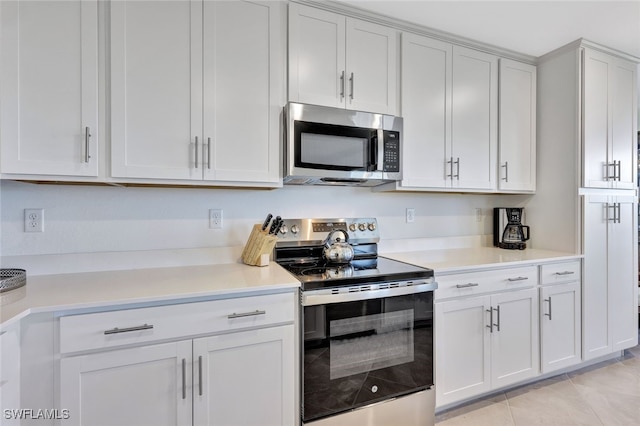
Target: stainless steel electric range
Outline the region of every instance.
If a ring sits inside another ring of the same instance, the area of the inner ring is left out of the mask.
[[[330,219],[286,219],[281,227],[274,252],[276,261],[301,281],[301,415],[303,424],[323,425],[346,424],[386,425],[391,424],[414,425],[432,425],[434,421],[435,398],[433,372],[433,291],[438,287],[431,270],[379,256],[377,246],[380,238],[376,218],[334,218]],[[325,258],[325,245],[346,243],[353,247],[352,261],[337,264]],[[330,233],[337,228],[345,232],[332,232],[333,240],[325,241]]]

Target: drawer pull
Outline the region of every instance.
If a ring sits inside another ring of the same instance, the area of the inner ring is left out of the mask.
[[[132,327],[124,328],[120,328],[116,327],[112,329],[104,331],[105,336],[106,335],[122,333],[130,332],[135,331],[139,331],[153,329],[154,327],[153,325],[149,325],[145,323],[144,325]]]
[[[507,280],[511,282],[522,281],[530,279],[527,277],[518,276],[520,277],[512,278],[508,278]]]
[[[466,288],[479,286],[479,284],[477,283],[469,283],[465,284],[457,284],[456,287],[459,288]]]
[[[202,396],[203,394],[203,374],[202,365],[203,357],[201,356],[200,355],[198,359],[199,369],[199,374],[198,372],[199,379],[199,395]]]
[[[556,272],[555,275],[563,276],[566,275],[571,275],[575,273],[574,271],[565,271],[561,272]]]
[[[186,360],[184,357],[182,360],[182,400],[186,399],[186,373],[187,375],[186,366]]]
[[[228,319],[232,319],[244,317],[261,315],[265,315],[267,311],[257,310],[256,311],[241,313],[233,313],[229,315],[228,314]]]

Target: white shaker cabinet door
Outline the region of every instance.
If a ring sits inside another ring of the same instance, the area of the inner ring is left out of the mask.
[[[1,155],[0,172],[7,173],[42,175],[98,176],[98,144],[97,97],[98,29],[97,0],[74,0],[50,2],[20,1],[0,1],[0,83],[2,87],[0,98],[0,123]]]
[[[499,116],[499,175],[498,188],[503,191],[535,191],[536,187],[536,66],[500,58]]]
[[[192,387],[191,340],[178,342],[140,347],[65,358],[60,361],[60,406],[69,410],[70,417],[62,424],[77,426],[81,425],[92,426],[175,426],[190,425],[192,421],[192,406],[191,391]]]
[[[280,116],[285,99],[285,58],[284,7],[282,2],[204,1],[204,121],[202,163],[205,180],[228,181],[248,181],[277,183],[279,179]]]
[[[345,107],[345,86],[346,82],[345,69],[345,34],[346,24],[344,16],[294,3],[289,3],[289,101],[337,107]]]
[[[637,68],[635,64],[586,47],[583,51],[583,123],[584,187],[634,189],[637,185],[637,95]]]
[[[453,46],[452,105],[452,139],[451,150],[446,157],[452,162],[452,188],[493,190],[497,188],[496,180],[497,146],[497,110],[498,58],[492,55],[470,49]]]
[[[491,301],[494,325],[492,331],[491,361],[492,387],[497,388],[515,383],[536,376],[539,370],[538,309],[538,298],[537,289],[532,288],[513,292],[505,292],[491,296]]]
[[[193,340],[194,384],[194,426],[213,425],[296,425],[296,403],[295,368],[294,325],[288,325],[221,335]]]
[[[200,154],[202,143],[202,1],[115,1],[110,3],[111,25],[111,134],[112,176],[136,178],[202,179],[201,159]]]
[[[437,326],[435,338],[436,398],[436,406],[442,406],[480,394],[491,389],[491,359],[489,321],[490,296],[478,297],[435,303],[435,319]]]
[[[396,115],[397,111],[397,31],[392,28],[356,19],[346,18],[346,58],[345,93],[348,109],[373,112],[392,115]]]
[[[541,346],[541,372],[546,373],[554,371],[579,363],[581,359],[581,294],[579,281],[542,287],[540,291],[540,324]]]
[[[431,187],[442,188],[447,187],[451,179],[446,177],[450,171],[446,160],[447,148],[451,141],[451,86],[452,44],[408,33],[402,33],[401,66],[401,113],[404,119],[403,136],[403,187]]]
[[[608,258],[609,280],[608,284],[612,347],[613,351],[623,350],[638,345],[638,253],[637,249],[638,209],[635,197],[616,196],[610,198],[617,211],[615,220],[609,222],[608,237]]]

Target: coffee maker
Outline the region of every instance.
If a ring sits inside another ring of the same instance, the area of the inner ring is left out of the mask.
[[[530,237],[529,226],[522,225],[523,212],[524,208],[500,207],[494,209],[494,216],[493,220],[494,230],[494,246],[506,249],[515,249],[522,250],[526,248],[526,242]]]

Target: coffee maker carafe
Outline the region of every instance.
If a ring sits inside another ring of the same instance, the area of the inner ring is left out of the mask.
[[[494,246],[506,249],[515,249],[522,250],[526,248],[526,242],[530,237],[529,226],[523,225],[522,220],[524,208],[494,208]]]

